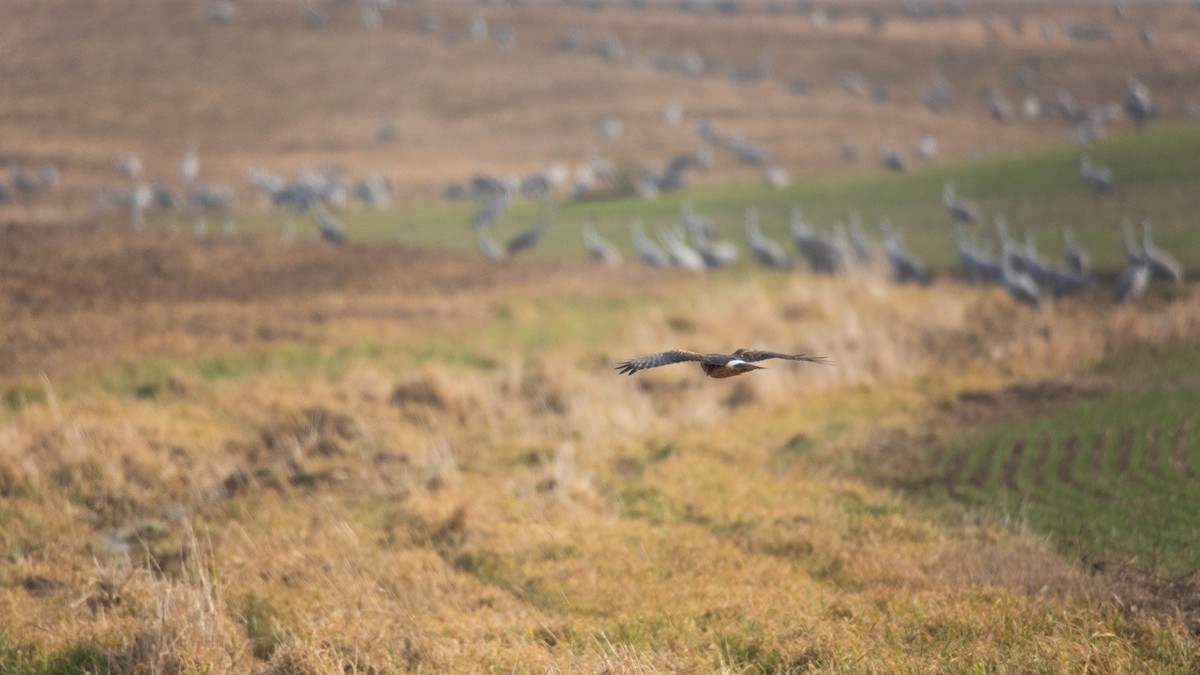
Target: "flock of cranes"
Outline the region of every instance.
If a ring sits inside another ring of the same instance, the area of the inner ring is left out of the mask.
[[[1090,107],[1078,102],[1069,90],[1060,86],[1052,96],[1036,93],[1051,82],[1031,64],[1010,78],[1026,97],[1012,104],[999,83],[986,88],[986,108],[997,123],[1060,119],[1090,131],[1079,133],[1082,141],[1098,136],[1104,126],[1125,115],[1140,126],[1160,114],[1146,83],[1125,73],[1125,99]],[[776,63],[793,63],[765,51],[747,68],[713,63],[718,58],[687,47],[678,59],[669,50],[649,42],[636,47],[625,44],[609,27],[589,37],[583,24],[573,27],[550,49],[596,56],[621,67],[648,67],[693,77],[717,76],[738,84],[783,78],[779,83],[798,95],[809,96],[817,85],[808,76],[790,80],[777,72]],[[907,2],[891,11],[847,9],[800,0],[757,4],[725,0],[691,0],[679,3],[608,0],[564,1],[594,10],[645,9],[651,5],[705,15],[724,16],[761,11],[808,20],[819,31],[865,18],[868,35],[877,35],[900,21],[925,22],[962,19],[970,8],[954,0],[943,3]],[[399,0],[361,0],[337,3],[302,2],[303,25],[318,31],[327,29],[338,5],[355,5],[362,11],[362,25],[371,33],[397,28],[440,38],[449,47],[464,41],[494,40],[500,49],[511,49],[516,42],[516,30],[489,17],[487,8],[473,9],[455,22],[445,18],[452,13],[431,2],[418,16],[401,19],[393,11]],[[790,183],[788,172],[765,142],[718,130],[702,113],[693,117],[703,142],[698,150],[676,154],[664,162],[641,158],[642,174],[631,181],[640,194],[649,197],[685,186],[689,172],[712,165],[714,147],[728,149],[740,163],[759,169],[766,184],[780,187]],[[571,172],[559,165],[515,179],[487,177],[447,188],[446,195],[479,199],[499,184],[511,194],[536,199],[586,196],[612,189],[617,182],[611,163],[595,156]],[[182,181],[193,194],[181,196],[157,181],[145,190],[114,190],[97,201],[124,204],[139,211],[185,203],[197,211],[227,210],[233,199],[234,189],[199,184],[197,169]],[[289,183],[271,176],[270,183],[247,178],[252,188],[263,190],[274,203],[306,210],[318,201],[336,208],[337,191],[301,176]],[[1043,38],[1051,43],[1061,35],[1078,42],[1110,41],[1130,12],[1115,12],[1117,29],[1102,28],[1080,21],[1039,17]],[[880,141],[876,146],[880,167],[895,171],[909,170],[914,159],[931,159],[938,154],[938,140],[925,134],[908,152]],[[962,104],[953,84],[935,70],[918,94],[928,109],[939,114]],[[844,91],[889,102],[891,85],[871,82],[869,76],[843,68],[832,76]],[[392,199],[383,181],[372,178],[353,188],[353,195],[375,209],[385,207]],[[1026,30],[1018,8],[1013,7],[1007,22],[999,20],[993,8],[979,13],[989,35]],[[203,15],[211,22],[222,25],[242,21],[236,2],[212,0]],[[131,179],[143,172],[140,159],[128,154],[117,159],[121,173]],[[1111,177],[1085,164],[1082,168],[1098,193],[1111,183]],[[856,162],[862,139],[839,139],[845,159]],[[620,135],[621,119],[609,114],[603,123],[604,136]],[[678,125],[684,118],[678,102],[667,104],[666,122]],[[380,125],[378,137],[395,139],[399,133],[393,123]],[[13,179],[14,187],[38,185],[37,181]],[[0,188],[0,203],[16,191]],[[1155,35],[1151,27],[1140,26],[1138,35]],[[1187,112],[1200,114],[1200,105],[1188,105]]]
[[[1030,232],[1021,244],[1011,239],[1004,216],[994,218],[995,244],[980,241],[971,231],[984,223],[982,211],[976,203],[958,194],[952,181],[943,183],[942,203],[954,226],[954,242],[964,278],[975,284],[999,284],[1015,301],[1039,308],[1050,299],[1093,290],[1099,283],[1091,274],[1088,253],[1064,230],[1062,263],[1049,262],[1039,251]],[[871,241],[857,212],[825,233],[812,226],[798,207],[791,210],[788,226],[793,252],[761,231],[758,211],[752,207],[745,212],[744,237],[751,259],[763,268],[788,271],[800,263],[814,274],[839,275],[874,269],[883,261],[895,282],[929,285],[934,277],[922,260],[905,246],[900,230],[885,218],[878,226],[882,244]],[[651,237],[640,218],[629,223],[632,246],[640,263],[652,267],[673,267],[693,272],[720,269],[740,260],[740,245],[721,238],[717,223],[685,202],[676,224],[655,226]],[[326,206],[343,204],[348,194],[357,194],[369,206],[386,204],[374,191],[386,196],[390,186],[381,179],[367,179],[350,188],[335,171],[301,173],[293,182],[258,169],[247,178],[277,205],[311,214],[320,237],[337,246],[347,242],[346,228]],[[1128,222],[1122,224],[1127,267],[1113,289],[1116,300],[1123,303],[1137,301],[1152,280],[1182,281],[1183,266],[1152,242],[1149,223],[1143,223],[1140,244]],[[471,220],[478,249],[488,259],[499,262],[536,248],[553,225],[557,203],[547,198],[539,221],[500,244],[492,235],[492,226],[505,212],[510,201],[502,190],[483,202]],[[214,191],[199,182],[200,162],[194,146],[181,159],[178,172],[184,185],[194,185],[190,204],[201,211],[225,206],[219,199],[205,201]],[[625,263],[620,248],[602,237],[590,221],[581,227],[583,245],[590,259],[611,267]],[[1079,161],[1080,179],[1098,196],[1112,193],[1116,186],[1110,170],[1084,155]],[[124,199],[133,212],[134,229],[144,229],[143,210],[160,199],[162,188],[149,189],[143,184]],[[139,180],[144,170],[138,157],[125,153],[114,158],[114,165],[127,180]],[[197,216],[196,235],[207,235],[202,217]]]
[[[1027,232],[1022,243],[1012,239],[1004,216],[994,217],[994,241],[986,241],[972,232],[985,224],[978,204],[957,195],[953,183],[943,184],[943,204],[953,223],[955,246],[962,276],[972,284],[1000,286],[1015,301],[1038,309],[1055,298],[1095,291],[1102,283],[1092,272],[1089,255],[1069,230],[1062,231],[1062,260],[1055,262],[1042,254],[1032,233]],[[829,233],[813,228],[798,207],[792,209],[789,220],[790,248],[762,233],[757,208],[745,210],[744,241],[753,262],[765,269],[787,271],[801,264],[814,274],[834,276],[880,270],[881,260],[895,283],[929,285],[934,276],[922,260],[905,246],[900,230],[886,218],[879,223],[881,245],[872,241],[856,212],[850,215],[847,224],[837,222]],[[629,223],[632,247],[640,264],[662,268],[671,267],[692,272],[720,269],[736,262],[741,254],[738,244],[721,238],[716,222],[685,203],[675,224],[654,226],[652,237],[640,218]],[[1116,302],[1129,303],[1140,299],[1151,280],[1182,282],[1185,271],[1178,261],[1152,242],[1149,222],[1143,222],[1140,242],[1135,239],[1130,222],[1122,223],[1127,266],[1112,290]],[[489,259],[501,260],[535,247],[550,227],[554,211],[550,205],[536,225],[515,235],[503,247],[491,237],[490,226],[502,212],[492,207],[473,219],[480,252]],[[593,221],[582,224],[582,242],[590,260],[612,267],[625,262],[618,246],[600,236]],[[1084,159],[1084,181],[1089,171],[1108,172]]]
[[[943,183],[942,203],[954,226],[954,241],[963,276],[972,283],[1000,285],[1013,300],[1037,308],[1054,298],[1090,291],[1098,287],[1086,253],[1067,230],[1063,232],[1063,259],[1057,264],[1042,256],[1030,232],[1020,244],[1010,237],[1004,216],[994,217],[995,242],[983,242],[971,232],[984,224],[983,212],[976,203],[958,194],[952,181]],[[744,242],[753,261],[766,269],[791,270],[800,263],[814,274],[840,275],[878,268],[881,260],[895,282],[928,285],[934,276],[922,260],[905,246],[900,230],[886,219],[879,223],[880,245],[870,239],[857,212],[825,233],[812,226],[799,208],[792,208],[788,225],[792,250],[763,233],[756,208],[745,211]],[[634,252],[641,263],[651,267],[672,267],[693,272],[724,268],[740,260],[740,245],[721,237],[717,223],[685,202],[676,223],[653,226],[653,237],[639,218],[628,225]],[[351,193],[377,209],[389,204],[390,184],[376,176],[350,186],[337,171],[301,172],[293,182],[258,169],[247,178],[275,205],[310,214],[321,239],[338,246],[347,242],[347,230],[328,207],[342,205]],[[1184,272],[1179,262],[1152,242],[1149,223],[1143,223],[1140,243],[1128,222],[1122,224],[1127,266],[1114,287],[1114,299],[1124,304],[1141,298],[1151,280],[1182,281]],[[478,249],[489,260],[498,261],[517,256],[538,246],[554,223],[556,203],[548,197],[538,222],[501,243],[492,235],[492,226],[506,211],[510,198],[505,191],[495,187],[470,220]],[[193,146],[178,165],[181,183],[191,187],[190,206],[196,213],[196,236],[208,235],[202,213],[229,207],[225,191],[201,184],[199,156]],[[145,229],[143,212],[152,205],[173,207],[160,180],[150,185],[141,184],[114,199],[131,209],[135,230]],[[602,237],[591,221],[581,228],[584,249],[592,260],[612,267],[625,263],[620,248]],[[1079,159],[1080,178],[1097,197],[1113,193],[1116,187],[1111,171],[1084,156]],[[114,157],[114,166],[128,181],[140,180],[145,169],[135,155],[124,154]],[[232,217],[225,218],[225,234],[233,234]],[[719,138],[710,128],[708,137]]]
[[[1027,65],[1011,79],[1020,91],[1015,105],[998,82],[990,85],[985,92],[986,115],[999,124],[1066,122],[1082,144],[1103,136],[1109,127],[1127,117],[1139,127],[1160,114],[1147,84],[1133,75],[1126,78],[1124,97],[1090,106],[1081,103],[1068,87],[1059,85],[1052,94],[1040,93],[1050,78],[1035,65]],[[715,76],[737,85],[768,81],[775,75],[775,55],[765,50],[750,67],[714,64],[715,57],[702,54],[697,48],[648,45],[630,46],[608,27],[589,37],[582,27],[574,26],[557,43],[558,51],[596,57],[608,65],[623,68],[647,67],[692,79]],[[790,183],[789,173],[766,144],[741,136],[717,132],[712,123],[701,116],[694,120],[707,145],[707,161],[702,154],[680,153],[665,163],[645,159],[637,190],[647,198],[684,186],[688,169],[709,166],[712,146],[726,146],[740,163],[758,168],[765,185],[782,188]],[[934,161],[940,151],[936,137],[921,134],[908,150],[878,139],[875,148],[880,168],[904,173],[917,161]],[[1040,19],[1042,38],[1050,44],[1061,34],[1078,43],[1115,41],[1115,31],[1073,19],[1060,21],[1047,17]],[[854,17],[854,12],[816,6],[805,0],[789,8],[786,2],[764,3],[767,11],[780,15],[806,16],[819,31]],[[936,70],[918,93],[927,110],[939,115],[963,106],[955,86]],[[870,82],[864,74],[843,68],[836,73],[836,85],[851,95],[871,98],[882,104],[893,100],[892,85]],[[753,11],[748,3],[699,1],[661,4],[665,7],[712,15],[732,15]],[[1025,22],[1015,8],[1006,25],[989,10],[981,13],[981,21],[988,35],[998,40],[1006,29],[1016,36],[1023,34]],[[905,17],[913,22],[961,18],[967,8],[914,10],[909,2],[904,8]],[[431,11],[421,23],[424,34],[441,30],[449,45],[457,30]],[[796,96],[811,96],[816,86],[809,77],[785,78],[779,83]],[[859,161],[861,139],[847,137],[841,140],[841,155],[847,163]],[[874,10],[867,14],[869,35],[880,34],[888,23],[899,20]],[[572,181],[571,196],[578,197],[612,188],[611,184]],[[487,22],[480,10],[469,16],[470,39],[487,37]],[[621,119],[606,116],[601,135],[609,142],[620,135]],[[1200,119],[1200,105],[1193,96],[1184,103],[1185,113]],[[1152,48],[1155,42],[1144,37],[1156,33],[1145,24],[1137,30],[1144,48]],[[595,10],[618,7],[626,2],[576,2]],[[679,124],[682,117],[676,104],[670,105],[665,116],[669,124]],[[452,185],[446,193],[458,196],[476,196],[461,185]],[[1116,12],[1117,25],[1126,20],[1128,11]],[[644,9],[648,3],[628,2],[631,8]]]

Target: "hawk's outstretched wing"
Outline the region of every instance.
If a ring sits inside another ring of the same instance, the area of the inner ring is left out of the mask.
[[[668,350],[631,359],[617,365],[616,369],[622,374],[632,374],[638,371],[682,362],[703,362],[707,356],[694,352],[682,350]]]
[[[831,363],[827,357],[811,356],[803,354],[793,355],[775,352],[745,349],[739,349],[734,352],[733,356],[747,362],[756,362],[769,359],[780,359],[810,362],[822,364],[827,364]]]

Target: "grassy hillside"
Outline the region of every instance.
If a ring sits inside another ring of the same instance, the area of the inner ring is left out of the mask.
[[[1029,529],[1003,525],[1004,492],[980,489],[946,509],[991,514],[984,518],[930,516],[926,503],[860,472],[858,452],[901,428],[914,434],[891,457],[925,457],[939,447],[920,436],[933,411],[957,409],[963,391],[1001,391],[1010,384],[1086,372],[1106,354],[1112,375],[1127,372],[1122,345],[1189,345],[1200,313],[1190,288],[1151,309],[1096,313],[1084,303],[1029,321],[1023,309],[963,287],[899,288],[875,281],[708,277],[526,263],[495,267],[467,257],[403,254],[382,246],[336,251],[302,242],[268,249],[277,271],[265,274],[262,243],[203,244],[125,235],[118,242],[164,259],[162,276],[133,299],[118,291],[139,277],[101,274],[113,234],[97,233],[73,246],[44,249],[83,258],[51,267],[66,288],[93,279],[59,304],[29,309],[15,328],[44,351],[9,351],[25,363],[44,353],[47,377],[5,374],[7,390],[31,393],[0,417],[0,661],[9,671],[108,670],[456,671],[469,669],[776,672],[877,669],[1075,669],[1091,663],[1110,670],[1194,669],[1200,656],[1191,615],[1171,610],[1172,591],[1110,573],[1095,574],[1038,533],[1057,507],[1072,502],[1071,485],[1029,499]],[[717,382],[684,365],[622,378],[611,369],[620,359],[666,347],[731,348],[742,343],[829,355],[833,367],[780,363],[738,380]],[[10,270],[5,301],[18,304],[42,266]],[[1065,414],[1056,425],[1084,432],[1101,411]],[[1099,512],[1081,531],[1136,525]],[[1118,554],[1112,538],[1095,536],[1086,550]],[[140,356],[147,326],[156,327],[155,357]],[[101,335],[62,330],[63,316]],[[74,370],[56,362],[69,357],[89,366]],[[87,345],[103,337],[105,360]]]

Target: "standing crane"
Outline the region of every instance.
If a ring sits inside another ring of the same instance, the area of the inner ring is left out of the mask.
[[[197,149],[194,146],[189,149],[180,162],[180,177],[182,182],[186,185],[190,184],[198,178],[199,170],[199,161]]]
[[[1148,221],[1143,221],[1142,226],[1143,233],[1142,254],[1143,259],[1150,269],[1151,279],[1179,282],[1183,280],[1184,274],[1183,266],[1173,257],[1165,251],[1155,246],[1150,237],[1150,226]]]
[[[895,227],[886,219],[879,224],[883,233],[885,254],[891,264],[895,281],[902,283],[916,283],[922,285],[929,285],[932,281],[932,275],[921,260],[904,248],[899,234]]]
[[[1120,304],[1127,304],[1135,302],[1144,295],[1150,278],[1150,269],[1148,265],[1140,261],[1135,263],[1128,265],[1118,281],[1114,291],[1114,298]]]
[[[477,246],[481,254],[488,259],[494,261],[504,260],[508,254],[505,248],[500,245],[493,237],[489,225],[485,224],[475,228]]]
[[[1064,259],[1068,269],[1079,275],[1084,275],[1088,273],[1090,268],[1090,258],[1086,250],[1076,243],[1070,230],[1064,230],[1062,233]]]
[[[346,237],[343,226],[327,212],[323,206],[317,205],[312,210],[321,237],[332,244],[341,245],[346,242]]]
[[[505,246],[508,255],[514,255],[520,252],[531,249],[538,244],[548,230],[553,221],[556,208],[552,202],[548,202],[540,219],[535,225],[517,234],[508,241]]]
[[[792,263],[782,248],[775,242],[764,236],[759,228],[757,210],[751,208],[746,210],[745,221],[745,226],[747,242],[756,261],[764,267],[772,269],[789,269]]]
[[[1115,183],[1111,170],[1105,166],[1094,164],[1087,155],[1080,158],[1079,165],[1080,175],[1084,182],[1096,196],[1111,194],[1115,191]]]
[[[1015,300],[1034,308],[1039,308],[1042,303],[1042,297],[1040,289],[1032,277],[1024,272],[1015,270],[1013,266],[1013,256],[1006,250],[1002,256],[1001,267],[1001,283],[1007,293]],[[1006,249],[1013,245],[1009,242],[1005,242],[1004,245]]]
[[[955,222],[978,223],[981,219],[981,213],[977,204],[972,201],[958,197],[955,192],[954,184],[947,180],[943,185],[943,204]]]
[[[647,266],[659,268],[668,266],[670,262],[666,253],[646,236],[642,220],[634,220],[630,226],[635,248],[640,260]]]
[[[595,223],[590,220],[583,225],[582,231],[584,246],[592,260],[612,267],[619,266],[624,262],[620,252],[614,245],[600,237],[596,231]]]

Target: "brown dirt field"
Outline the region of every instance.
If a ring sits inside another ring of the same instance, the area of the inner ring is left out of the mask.
[[[554,163],[577,165],[596,152],[626,167],[662,166],[671,155],[695,148],[696,135],[687,124],[672,128],[662,121],[665,106],[678,102],[688,114],[709,117],[722,129],[761,142],[795,177],[878,170],[873,151],[879,142],[907,151],[921,135],[936,135],[945,161],[959,161],[1066,140],[1071,130],[1061,122],[995,124],[987,115],[986,91],[999,85],[1016,104],[1025,89],[1013,81],[1023,69],[1037,74],[1028,90],[1044,97],[1066,87],[1083,106],[1122,100],[1126,77],[1136,75],[1149,85],[1165,120],[1183,118],[1183,100],[1200,90],[1200,12],[1174,3],[1134,4],[1123,22],[1106,6],[1067,3],[972,5],[961,19],[919,23],[903,18],[895,2],[831,7],[835,19],[828,29],[815,28],[808,16],[790,10],[776,17],[754,2],[737,17],[704,17],[663,6],[636,12],[617,2],[602,12],[540,1],[525,7],[413,1],[384,9],[382,31],[368,35],[355,3],[316,2],[330,22],[321,32],[306,28],[301,2],[242,2],[232,23],[220,26],[204,20],[205,3],[143,2],[136,0],[16,0],[7,3],[0,38],[5,95],[0,101],[0,159],[19,161],[32,170],[53,161],[63,170],[62,200],[9,208],[11,218],[47,220],[84,210],[98,184],[124,184],[111,165],[115,152],[137,152],[146,162],[148,175],[176,184],[178,160],[191,144],[199,146],[203,180],[240,186],[245,171],[260,165],[281,173],[328,163],[344,166],[353,176],[383,171],[406,196],[432,196],[447,182],[465,180],[478,171],[530,171]],[[717,75],[694,78],[661,72],[647,65],[658,54],[677,56],[685,49],[697,50],[712,70],[749,67],[764,55],[774,58],[775,70],[767,81],[738,86]],[[1114,44],[1076,44],[1059,32],[1045,41],[1037,28],[1042,19],[1087,21],[1114,32]],[[508,53],[466,37],[467,17],[475,13],[516,31],[517,45]],[[921,105],[922,91],[939,74],[956,87],[957,104],[941,116]],[[586,50],[593,39],[616,38],[637,54],[641,65],[611,65]],[[699,183],[757,182],[758,174],[718,150],[717,168]],[[890,90],[887,103],[844,92],[836,82],[844,70]],[[623,119],[625,132],[617,141],[602,140],[598,129],[608,116]],[[564,54],[556,45],[574,27],[584,32],[586,48]],[[857,139],[863,157],[852,166],[840,159],[841,141]],[[387,144],[373,138],[383,121],[395,122],[400,138]],[[813,83],[811,96],[789,94],[784,84],[798,77]],[[438,14],[442,25],[431,35],[415,30],[422,15]],[[1157,30],[1157,44],[1149,49],[1136,42],[1142,24]],[[872,13],[889,18],[881,33],[870,32],[865,19]],[[1028,18],[1023,33],[1014,33],[1004,19],[1015,13]],[[989,35],[980,20],[985,13],[998,19],[999,29]]]
[[[215,240],[198,243],[189,237],[146,236],[96,227],[9,226],[0,230],[0,311],[7,319],[0,327],[0,381],[75,374],[120,363],[128,357],[183,356],[227,348],[243,348],[288,342],[316,346],[338,343],[335,327],[341,322],[366,320],[426,330],[480,324],[494,299],[566,292],[585,297],[610,289],[645,290],[677,276],[645,269],[629,269],[616,273],[593,267],[527,260],[491,265],[475,256],[410,249],[399,245],[333,247],[322,243],[258,239]]]
[[[1042,380],[1037,382],[1013,384],[997,390],[970,390],[960,393],[951,411],[953,422],[964,427],[985,427],[1018,420],[1036,413],[1052,405],[1060,405],[1101,396],[1111,388],[1113,384],[1094,378],[1083,376],[1069,380]]]
[[[1017,440],[1013,445],[1005,459],[1003,470],[1003,483],[1008,490],[1013,493],[1019,493],[1021,490],[1019,482],[1018,472],[1026,450],[1026,442],[1023,440]]]

